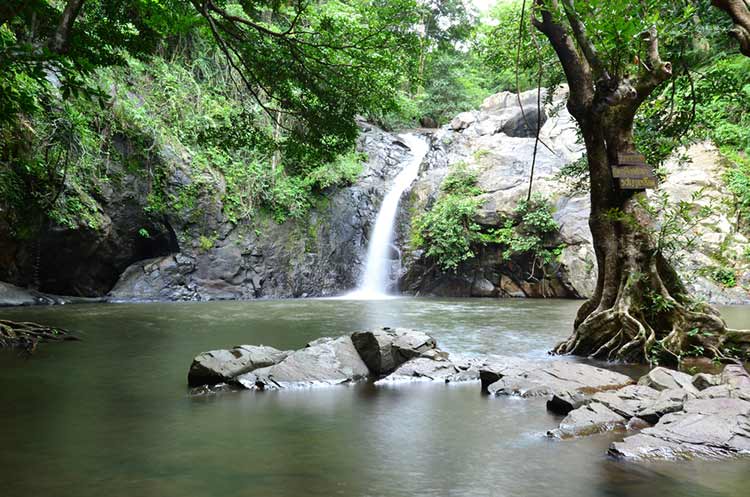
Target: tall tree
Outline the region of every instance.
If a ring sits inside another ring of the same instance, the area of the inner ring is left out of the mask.
[[[648,361],[656,350],[677,361],[693,347],[701,347],[707,355],[726,356],[729,350],[742,349],[746,354],[750,347],[750,332],[729,330],[714,307],[693,303],[676,272],[664,256],[653,234],[656,230],[656,221],[647,206],[645,191],[621,189],[612,173],[611,164],[617,164],[620,154],[634,152],[633,123],[639,107],[664,82],[672,77],[673,67],[663,56],[660,37],[667,41],[675,24],[690,18],[693,13],[689,7],[671,5],[661,11],[651,3],[623,1],[594,2],[571,0],[535,0],[532,21],[535,27],[545,35],[558,57],[569,85],[568,110],[578,123],[586,149],[591,195],[590,224],[598,266],[598,277],[595,293],[579,310],[571,337],[556,348],[557,352],[628,361]]]

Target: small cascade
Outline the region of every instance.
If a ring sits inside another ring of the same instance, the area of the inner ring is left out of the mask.
[[[399,136],[411,151],[411,157],[403,169],[396,177],[391,188],[384,198],[373,229],[370,235],[365,271],[359,289],[345,296],[347,298],[368,300],[388,298],[387,289],[390,279],[391,259],[388,254],[393,250],[394,229],[400,201],[402,195],[410,186],[417,177],[420,165],[429,149],[428,143],[414,134],[404,134]]]

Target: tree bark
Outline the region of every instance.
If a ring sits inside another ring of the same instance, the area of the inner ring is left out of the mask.
[[[652,236],[655,221],[645,206],[645,191],[620,189],[612,175],[610,164],[616,164],[619,153],[634,152],[633,121],[639,107],[657,87],[671,75],[671,64],[660,59],[656,29],[652,28],[641,35],[647,46],[646,72],[634,79],[607,74],[593,47],[577,47],[576,43],[588,46],[589,42],[570,1],[565,3],[565,16],[575,26],[565,29],[557,0],[536,0],[539,16],[533,23],[550,41],[562,64],[570,89],[567,108],[579,124],[587,153],[591,198],[590,226],[598,268],[597,284],[593,296],[580,308],[575,320],[573,334],[555,348],[554,352],[588,356],[601,359],[631,362],[652,362],[658,353],[660,361],[678,363],[685,355],[703,355],[723,358],[729,355],[746,355],[750,349],[750,332],[730,331],[715,309],[709,306],[693,304],[676,272],[659,251]],[[568,33],[573,32],[575,41]]]
[[[747,0],[712,0],[712,5],[727,13],[732,19],[734,26],[730,33],[736,38],[739,44],[741,53],[746,56],[750,57],[750,2]]]
[[[69,43],[73,25],[83,5],[84,0],[69,0],[64,9],[55,32],[50,41],[50,49],[57,54],[62,54],[66,53],[69,47]]]

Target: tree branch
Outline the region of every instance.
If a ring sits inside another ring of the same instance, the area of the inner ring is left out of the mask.
[[[732,19],[734,26],[730,33],[739,42],[740,48],[740,52],[745,56],[750,57],[750,3],[746,0],[712,0],[712,5],[728,14]]]
[[[559,5],[557,0],[535,0],[536,9],[542,15],[540,20],[535,14],[532,18],[533,25],[548,38],[554,49],[563,67],[569,87],[568,108],[572,115],[578,119],[583,117],[593,101],[594,89],[591,67],[586,59],[580,57],[575,44],[568,34],[563,26],[554,19],[553,10],[559,12]]]
[[[658,34],[655,26],[651,26],[648,30],[641,33],[641,37],[647,45],[647,56],[648,66],[646,66],[647,72],[639,77],[633,86],[635,90],[635,98],[636,108],[650,95],[657,86],[668,79],[672,76],[672,63],[662,61],[659,51]]]
[[[607,83],[611,79],[609,74],[599,57],[596,48],[589,40],[586,34],[584,25],[581,21],[576,12],[572,0],[563,0],[563,8],[578,45],[594,72],[594,77],[604,79]]]
[[[83,5],[84,0],[69,0],[64,9],[57,27],[53,36],[50,42],[50,49],[57,54],[63,54],[67,51],[73,25]]]

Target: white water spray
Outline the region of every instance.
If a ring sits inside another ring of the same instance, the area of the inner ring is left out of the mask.
[[[420,165],[429,148],[427,142],[415,135],[409,134],[399,135],[403,142],[409,147],[412,155],[405,167],[396,177],[390,190],[384,198],[373,229],[370,235],[365,271],[359,288],[345,297],[350,298],[367,300],[388,298],[387,287],[390,280],[390,259],[388,255],[393,242],[395,221],[401,196],[410,186],[417,177]]]

